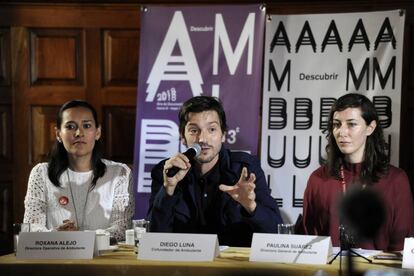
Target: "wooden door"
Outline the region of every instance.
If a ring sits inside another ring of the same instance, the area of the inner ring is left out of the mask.
[[[29,173],[32,167],[39,162],[45,162],[51,145],[55,140],[54,130],[57,111],[60,105],[69,100],[82,99],[89,101],[98,111],[98,117],[103,129],[103,139],[107,158],[131,164],[133,159],[133,150],[139,43],[139,7],[135,5],[25,5],[0,7],[0,25],[7,25],[0,32],[0,128],[4,131],[0,137],[0,201],[8,212],[1,212],[0,217],[3,221],[0,233],[4,233],[4,238],[10,237],[10,221],[22,222],[24,211],[24,201]],[[10,211],[12,193],[14,214],[12,220]],[[12,57],[12,66],[6,57]],[[11,137],[13,137],[13,147],[11,147]],[[13,179],[10,175],[13,167]],[[12,45],[10,50],[6,45]],[[13,192],[10,186],[13,182]]]

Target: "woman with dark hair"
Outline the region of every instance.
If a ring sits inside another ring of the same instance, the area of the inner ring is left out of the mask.
[[[313,172],[310,177],[304,194],[303,217],[304,230],[306,234],[326,236],[331,236],[334,247],[340,245],[340,224],[343,231],[344,227],[338,216],[338,203],[343,195],[352,188],[371,190],[383,201],[385,220],[374,236],[364,240],[360,240],[352,236],[353,229],[348,233],[347,238],[351,245],[368,249],[391,250],[402,250],[405,237],[414,236],[414,210],[412,196],[408,179],[404,171],[389,164],[389,159],[386,151],[387,147],[375,108],[371,101],[361,94],[350,93],[339,98],[332,107],[329,116],[327,134],[328,143],[327,148],[327,163]],[[366,217],[367,222],[373,218]],[[377,216],[374,211],[371,216]]]
[[[24,222],[31,223],[32,231],[71,231],[104,229],[118,240],[124,239],[125,229],[129,228],[134,208],[134,199],[132,191],[131,171],[127,165],[108,160],[102,159],[101,130],[95,109],[88,102],[77,100],[66,102],[59,110],[56,124],[56,141],[49,155],[49,162],[37,164],[32,170],[29,179],[25,203]]]

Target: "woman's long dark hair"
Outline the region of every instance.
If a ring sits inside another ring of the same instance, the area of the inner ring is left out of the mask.
[[[340,179],[340,167],[346,164],[344,155],[340,150],[333,134],[333,117],[335,112],[344,110],[348,108],[360,108],[362,117],[368,126],[372,121],[376,121],[377,125],[375,129],[371,135],[367,136],[364,152],[364,157],[359,178],[360,182],[369,185],[378,181],[381,174],[385,173],[389,167],[389,158],[387,154],[387,145],[384,139],[383,131],[379,123],[379,119],[373,103],[366,97],[360,94],[350,93],[339,98],[332,107],[329,116],[327,134],[328,143],[327,148],[327,165],[330,175]]]
[[[49,154],[48,167],[48,176],[50,180],[55,186],[60,187],[61,185],[59,179],[62,174],[69,166],[68,154],[62,142],[61,144],[56,140]],[[95,187],[97,180],[105,174],[106,169],[106,165],[102,162],[103,152],[103,148],[100,139],[95,142],[92,154],[91,161],[93,169],[93,174],[94,176],[91,185],[91,190]],[[57,115],[56,127],[59,129],[61,128],[63,112],[68,109],[80,107],[88,109],[92,113],[97,129],[99,126],[96,110],[88,103],[84,101],[78,100],[73,100],[63,104],[59,111]]]

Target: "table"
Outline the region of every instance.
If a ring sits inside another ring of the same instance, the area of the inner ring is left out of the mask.
[[[315,271],[322,270],[328,273],[319,275],[340,275],[339,270],[339,258],[331,265],[324,265],[320,266],[297,264],[287,264],[252,262],[248,261],[250,250],[249,248],[237,248],[231,247],[224,251],[212,262],[173,262],[145,261],[137,260],[136,254],[130,250],[124,250],[108,253],[90,260],[17,260],[13,254],[0,256],[0,276],[13,275],[40,275],[44,276],[51,275],[86,275],[90,276],[97,275],[101,276],[112,275],[128,275],[141,276],[148,275],[152,276],[165,275],[179,276],[192,275],[198,276],[211,275],[225,276],[242,275],[252,275],[256,276],[267,275],[314,275]],[[377,261],[376,259],[372,265],[360,258],[356,257],[353,259],[355,270],[361,272],[369,270],[396,270],[401,272],[401,261]]]

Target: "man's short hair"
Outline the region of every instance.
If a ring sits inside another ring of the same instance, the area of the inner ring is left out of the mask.
[[[188,121],[188,117],[189,113],[200,113],[200,112],[212,110],[217,112],[220,122],[220,126],[223,133],[227,130],[226,116],[222,105],[220,101],[216,97],[208,96],[197,96],[191,98],[184,103],[180,110],[179,115],[179,128],[180,134],[183,138],[184,136],[185,127]]]

